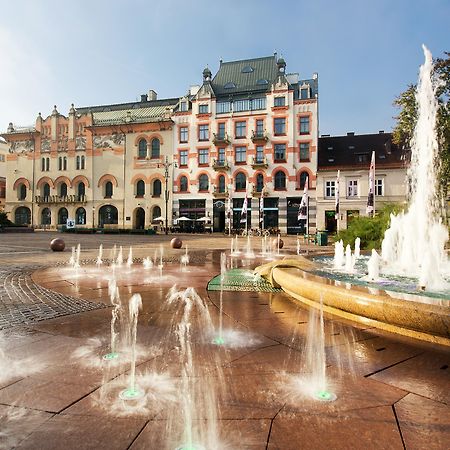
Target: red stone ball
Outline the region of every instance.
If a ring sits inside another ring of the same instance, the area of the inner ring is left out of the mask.
[[[65,247],[65,243],[63,239],[59,238],[54,238],[50,243],[50,247],[52,251],[64,251]]]
[[[277,248],[277,245],[279,249],[282,249],[284,245],[284,242],[280,237],[279,241],[278,238],[274,238],[272,242],[273,242],[273,247]]]
[[[176,237],[177,238],[173,238],[170,243],[171,247],[175,249],[180,249],[182,246],[182,240],[180,238]]]

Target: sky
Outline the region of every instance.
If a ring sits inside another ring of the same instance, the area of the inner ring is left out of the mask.
[[[229,0],[222,2],[199,0],[39,0],[0,0],[0,131],[5,131],[10,121],[20,126],[33,125],[39,111],[46,118],[56,104],[60,113],[67,115],[72,102],[76,107],[134,101],[151,88],[158,93],[158,98],[177,97],[185,94],[191,85],[201,84],[203,68],[208,65],[213,73],[217,71],[220,59],[227,61],[272,55],[275,50],[287,61],[287,72],[298,72],[301,78],[310,78],[315,71],[319,76],[319,130],[321,134],[341,135],[352,130],[358,134],[392,130],[397,112],[392,103],[396,96],[417,80],[418,69],[424,58],[421,45],[426,44],[434,56],[443,56],[443,51],[450,51],[450,0]]]

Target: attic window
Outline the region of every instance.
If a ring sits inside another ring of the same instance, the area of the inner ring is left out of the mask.
[[[245,66],[242,70],[241,72],[244,73],[252,73],[254,71],[253,67],[249,66]]]
[[[258,79],[256,83],[258,85],[264,85],[268,84],[268,80],[266,79]]]
[[[328,162],[334,162],[335,161],[334,157],[329,157],[328,160]]]
[[[331,150],[333,150],[333,148],[334,147],[330,146],[326,149]]]
[[[347,147],[351,150],[355,149],[355,146],[351,145],[350,145]]]
[[[228,82],[224,85],[224,89],[231,89],[236,88],[236,86],[234,82]]]

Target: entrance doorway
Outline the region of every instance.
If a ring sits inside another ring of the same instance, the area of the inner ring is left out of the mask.
[[[137,229],[144,229],[145,227],[145,211],[143,208],[139,207],[140,208],[136,208],[135,212],[134,221],[134,228]]]

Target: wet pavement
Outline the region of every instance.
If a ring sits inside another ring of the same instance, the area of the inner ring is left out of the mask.
[[[179,385],[183,368],[179,362],[176,338],[166,333],[174,315],[164,307],[167,293],[175,283],[180,290],[191,286],[205,299],[215,328],[219,323],[220,292],[206,290],[207,282],[219,273],[221,249],[229,249],[229,240],[223,237],[183,236],[189,248],[190,264],[184,272],[179,262],[184,250],[168,249],[169,236],[86,236],[65,236],[68,249],[62,254],[48,252],[49,233],[32,236],[20,236],[20,248],[11,242],[11,236],[0,236],[0,278],[7,290],[0,291],[0,304],[11,312],[15,304],[19,310],[38,301],[55,303],[54,310],[66,314],[59,317],[37,314],[19,322],[11,322],[0,336],[0,448],[37,449],[174,449],[182,445],[172,417],[179,407],[178,400],[167,395],[168,386]],[[338,397],[335,402],[320,402],[303,393],[296,383],[304,370],[306,338],[311,320],[310,311],[281,292],[224,292],[222,297],[224,338],[230,345],[219,347],[207,342],[196,342],[195,357],[200,368],[197,382],[200,387],[214,385],[217,391],[217,449],[448,449],[450,440],[450,349],[394,335],[325,315],[324,335],[329,387]],[[80,240],[82,244],[82,260],[93,263],[99,243],[104,243],[106,259],[113,244],[124,245],[124,259],[131,244],[136,263],[129,269],[123,266],[117,274],[120,295],[125,304],[134,293],[140,293],[143,301],[137,332],[137,380],[155,376],[145,408],[125,408],[117,399],[118,392],[126,386],[129,367],[128,363],[108,364],[100,359],[109,349],[111,311],[108,288],[111,269],[104,267],[98,270],[91,264],[82,266],[77,273],[63,265],[70,258],[70,247]],[[162,242],[164,249],[164,271],[161,279],[156,269],[145,271],[139,261],[144,257],[158,254]],[[229,265],[251,268],[259,262],[242,258],[229,259]],[[295,238],[285,238],[287,253],[295,253]],[[196,414],[196,421],[207,422],[209,416],[202,410]],[[198,323],[191,320],[193,340],[199,334]],[[310,252],[324,249],[309,247]]]

